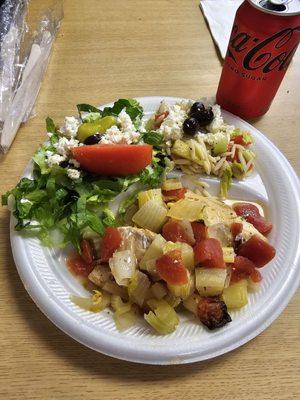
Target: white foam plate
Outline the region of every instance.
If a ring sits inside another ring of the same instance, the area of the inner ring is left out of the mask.
[[[257,155],[256,172],[243,182],[235,182],[230,192],[232,198],[262,202],[266,209],[268,218],[273,222],[274,227],[270,236],[270,241],[277,249],[276,258],[262,270],[263,281],[259,291],[250,295],[249,304],[239,311],[231,312],[232,322],[220,329],[212,332],[206,330],[195,318],[184,315],[180,315],[180,325],[174,333],[166,336],[155,335],[141,318],[137,325],[122,333],[118,332],[109,311],[104,311],[98,314],[87,312],[74,305],[69,298],[70,294],[88,295],[81,284],[70,274],[65,266],[65,252],[43,248],[37,239],[25,238],[13,229],[13,218],[10,227],[11,244],[16,265],[20,276],[26,289],[36,304],[42,311],[56,326],[79,342],[99,352],[125,360],[149,364],[172,364],[189,363],[209,359],[230,351],[242,345],[256,336],[270,325],[286,306],[298,287],[300,278],[299,248],[300,204],[299,182],[297,176],[284,156],[265,136],[252,126],[224,110],[223,114],[226,121],[251,132],[255,138],[254,149]],[[150,115],[157,107],[161,97],[144,97],[138,99],[143,106],[146,114]],[[218,182],[212,178],[204,178],[210,184],[212,190],[217,190]],[[170,97],[165,100],[172,104],[181,99]],[[24,175],[29,175],[33,164],[29,165]]]

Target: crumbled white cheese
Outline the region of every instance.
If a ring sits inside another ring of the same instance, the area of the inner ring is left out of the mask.
[[[65,136],[69,138],[73,138],[76,137],[77,131],[80,124],[81,124],[78,118],[72,116],[70,117],[65,117],[64,126],[60,128],[60,132]]]
[[[176,104],[169,106],[169,113],[162,123],[158,131],[159,133],[163,134],[166,141],[180,139],[183,135],[182,126],[184,121],[188,115],[186,110],[181,107],[183,106]]]
[[[129,144],[136,143],[140,137],[140,133],[136,131],[136,129],[130,117],[126,112],[124,108],[119,114],[117,120],[119,127],[115,125],[106,130],[105,134],[101,137],[101,143],[106,144]]]
[[[122,131],[115,125],[112,126],[112,127],[108,129],[101,139],[101,143],[106,144],[129,144],[137,142],[140,136],[139,132],[133,131]]]
[[[79,168],[80,167],[80,163],[76,160],[71,158],[70,160],[69,158],[69,164],[72,164],[74,167]]]
[[[66,156],[64,156],[57,154],[52,154],[54,155],[50,155],[46,160],[47,163],[49,167],[51,167],[55,165],[59,165],[60,163],[61,162],[66,160]]]
[[[176,103],[176,105],[178,105],[181,109],[182,110],[186,112],[188,114],[192,105],[193,105],[194,101],[190,100],[182,100]]]
[[[79,171],[75,169],[70,168],[68,169],[67,170],[67,175],[70,179],[75,180],[79,179],[80,177],[80,171]]]
[[[221,114],[221,110],[220,105],[216,104],[212,106],[212,110],[214,115],[214,119],[213,120],[207,127],[208,132],[216,133],[220,131],[225,132],[230,135],[233,131],[234,130],[234,126],[226,124],[223,119],[223,118]]]
[[[76,147],[78,147],[82,145],[77,139],[72,138],[68,139],[65,137],[61,137],[58,142],[54,144],[54,146],[56,149],[57,153],[63,156],[67,156],[69,153],[71,148]]]
[[[121,131],[125,132],[126,131],[136,131],[136,130],[130,117],[126,112],[126,111],[125,107],[119,114],[117,119],[117,123],[120,125]]]
[[[53,155],[54,153],[52,151],[48,150],[45,152],[46,157],[49,157]]]
[[[199,133],[195,136],[197,140],[198,139],[201,138],[203,141],[209,145],[213,145],[213,144],[223,140],[225,139],[229,144],[230,138],[230,134],[220,131],[215,133],[210,132],[206,134],[204,133]]]
[[[50,139],[53,135],[53,133],[51,132],[47,132],[46,134]]]

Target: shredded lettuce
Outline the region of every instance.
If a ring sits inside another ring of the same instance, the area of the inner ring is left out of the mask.
[[[141,135],[142,136],[142,140],[146,143],[155,146],[159,146],[163,144],[164,139],[162,134],[158,132],[154,131],[149,131],[151,132],[146,132]]]

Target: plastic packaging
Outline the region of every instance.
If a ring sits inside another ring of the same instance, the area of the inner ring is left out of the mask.
[[[30,13],[30,2],[27,0],[6,0],[0,8],[0,148],[4,153],[7,152],[15,137],[19,127],[22,122],[26,122],[30,116],[48,63],[52,45],[63,17],[63,11],[62,0],[56,1],[49,7],[41,11],[37,26],[33,26],[32,19]]]

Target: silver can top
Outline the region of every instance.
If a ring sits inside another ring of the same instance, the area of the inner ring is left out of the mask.
[[[289,16],[294,15],[300,14],[300,0],[248,0],[254,7],[259,9],[262,11],[275,15]]]

